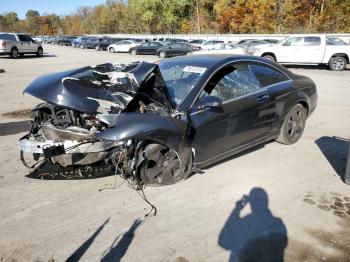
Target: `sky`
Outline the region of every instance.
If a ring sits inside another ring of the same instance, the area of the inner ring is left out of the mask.
[[[13,11],[17,13],[20,19],[24,19],[26,14],[27,10],[31,9],[36,10],[41,14],[48,13],[48,14],[53,13],[60,15],[64,15],[69,14],[75,11],[78,7],[83,6],[94,6],[100,4],[105,3],[105,0],[0,0],[0,14],[7,12]]]

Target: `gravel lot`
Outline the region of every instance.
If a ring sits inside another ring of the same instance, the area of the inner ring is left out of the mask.
[[[182,183],[167,187],[146,189],[147,196],[158,208],[158,216],[143,218],[149,209],[145,202],[119,178],[117,178],[118,189],[99,191],[99,188],[113,186],[114,176],[88,180],[39,180],[25,177],[28,173],[19,160],[17,141],[24,134],[27,127],[27,111],[40,101],[22,93],[23,88],[40,75],[82,66],[110,62],[127,62],[137,60],[155,61],[159,58],[148,56],[131,56],[127,54],[112,54],[100,51],[45,45],[46,54],[43,58],[27,57],[15,60],[0,56],[0,65],[6,72],[0,74],[1,101],[0,108],[0,261],[104,261],[229,261],[267,258],[273,253],[284,256],[285,261],[350,261],[350,187],[343,183],[340,176],[345,170],[348,139],[350,135],[350,71],[334,72],[316,67],[302,68],[290,68],[293,72],[311,77],[317,84],[319,95],[318,108],[308,120],[304,136],[297,144],[286,146],[272,142],[206,169],[204,174],[197,174]],[[236,204],[244,196],[248,203],[241,211]],[[282,233],[273,235],[269,234],[272,228]]]

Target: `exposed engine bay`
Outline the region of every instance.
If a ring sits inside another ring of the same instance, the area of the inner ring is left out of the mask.
[[[32,125],[29,133],[19,140],[21,154],[30,153],[36,161],[43,159],[63,168],[70,167],[88,166],[103,162],[107,165],[113,165],[116,172],[125,178],[130,179],[142,185],[166,185],[175,183],[186,178],[192,170],[192,153],[188,136],[191,131],[187,123],[186,114],[176,111],[169,98],[167,89],[156,64],[141,62],[126,65],[120,64],[104,64],[92,67],[86,67],[55,74],[47,75],[38,78],[27,87],[24,92],[46,101],[33,109],[32,118]],[[24,160],[26,166],[30,167]]]

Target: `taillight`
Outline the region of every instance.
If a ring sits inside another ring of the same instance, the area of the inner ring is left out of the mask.
[[[6,48],[6,43],[4,42],[2,42],[2,48]]]

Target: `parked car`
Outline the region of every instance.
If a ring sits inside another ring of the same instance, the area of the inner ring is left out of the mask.
[[[201,47],[201,45],[206,41],[202,39],[194,39],[192,40],[188,40],[188,44],[193,45],[191,46]]]
[[[220,40],[208,40],[201,44],[201,46],[200,46],[202,50],[207,50],[212,49],[214,45],[222,43],[224,43],[224,41]]]
[[[255,39],[243,39],[238,42],[236,43],[239,45],[243,44],[250,41],[257,40]]]
[[[132,48],[133,48],[141,44],[133,40],[123,40],[109,45],[107,48],[108,51],[112,53],[119,52],[130,52]]]
[[[264,41],[271,44],[278,44],[276,43],[280,42],[280,40],[274,39],[263,39],[263,41]]]
[[[46,37],[44,40],[44,43],[50,43],[50,45],[55,38],[54,36],[48,36],[50,37]]]
[[[80,37],[76,37],[73,41],[73,43],[72,43],[74,47],[80,47],[81,42],[86,40],[88,37],[84,36],[78,36]]]
[[[95,49],[97,45],[98,47],[100,40],[101,42],[101,38],[93,37],[87,37],[85,40],[83,39],[80,44],[79,47],[83,49]]]
[[[178,43],[176,44],[172,44],[164,46],[160,48],[156,51],[156,55],[157,55],[162,58],[169,57],[179,56],[182,55],[186,55],[187,53],[195,51],[200,50],[200,47],[195,47],[189,44],[185,43]]]
[[[273,61],[286,64],[327,64],[331,70],[336,71],[344,70],[349,63],[350,53],[350,45],[330,45],[326,43],[326,35],[297,35],[295,36],[291,36],[276,45],[265,45],[250,49],[249,53],[257,56],[261,56]]]
[[[33,40],[40,44],[43,42],[43,37],[41,36],[36,36],[31,38],[33,39]]]
[[[245,43],[241,44],[240,45],[241,48],[246,49],[252,48],[256,46],[261,45],[269,44],[268,42],[261,40],[252,40],[250,41],[246,41]]]
[[[157,54],[157,50],[164,46],[164,44],[157,42],[151,41],[153,42],[144,43],[140,45],[130,48],[130,53],[133,55],[141,54],[148,55],[155,55]]]
[[[95,47],[96,52],[97,51],[102,50],[107,50],[107,49],[110,45],[118,42],[122,40],[119,38],[104,38],[102,39],[101,39]]]
[[[41,76],[29,85],[24,92],[46,102],[34,107],[32,124],[28,134],[19,140],[21,155],[29,153],[38,161],[48,161],[53,165],[63,168],[73,168],[111,165],[120,176],[141,186],[146,185],[162,186],[176,183],[187,178],[193,171],[215,163],[250,148],[274,139],[285,144],[295,144],[302,136],[308,116],[315,110],[317,102],[317,93],[315,84],[310,78],[294,74],[278,64],[260,57],[246,56],[184,56],[162,60],[157,63],[138,62],[126,65],[105,64]]]
[[[192,54],[232,54],[245,54],[245,49],[241,48],[240,46],[233,44],[225,43],[221,43],[223,44],[216,44],[212,49],[208,50],[201,50],[193,52]]]
[[[74,37],[64,36],[66,37],[62,37],[57,40],[57,45],[66,46],[72,46],[73,42],[75,38]]]
[[[328,38],[327,36],[326,40],[326,44],[329,45],[350,45],[346,43],[346,42],[339,38],[332,37]]]
[[[24,54],[36,54],[38,57],[43,55],[43,47],[29,36],[25,34],[13,33],[0,33],[0,54],[6,54],[10,56],[12,58],[18,58],[18,56],[24,56]]]

